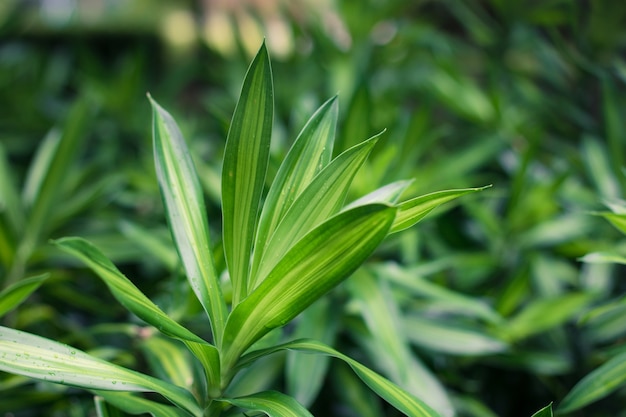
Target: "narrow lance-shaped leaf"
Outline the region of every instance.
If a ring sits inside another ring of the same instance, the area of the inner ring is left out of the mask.
[[[227,139],[225,150],[222,177],[223,242],[225,255],[233,288],[233,305],[237,305],[247,294],[247,285],[250,261],[254,240],[261,197],[264,187],[269,155],[273,116],[273,89],[270,60],[264,43],[248,69],[233,117]]]
[[[281,165],[273,181],[264,203],[259,222],[254,251],[254,257],[250,276],[254,277],[267,244],[279,223],[296,198],[309,184],[318,172],[328,165],[331,159],[336,126],[338,109],[336,96],[325,103],[316,111],[303,128]],[[249,289],[254,288],[254,283],[249,283]]]
[[[581,408],[605,397],[626,384],[626,353],[621,353],[587,375],[579,382],[574,387],[566,396],[557,408],[557,413],[567,413]]]
[[[92,356],[72,347],[21,331],[0,326],[0,370],[44,381],[53,382],[93,390],[104,390],[144,392],[154,391],[162,395],[173,403],[195,416],[202,416],[202,410],[190,393],[182,388],[143,374],[122,367]]]
[[[179,128],[171,115],[150,98],[153,110],[153,133],[155,166],[161,192],[174,241],[192,288],[209,317],[216,344],[219,346],[227,313],[226,306],[221,291],[211,252],[205,205],[202,192],[192,160]]]
[[[6,288],[0,293],[0,317],[17,307],[20,304],[31,294],[48,278],[49,274],[40,275],[20,280]]]
[[[296,199],[286,213],[266,246],[264,255],[260,262],[256,275],[251,278],[251,285],[260,283],[289,249],[294,244],[303,236],[315,227],[339,211],[343,204],[353,179],[378,140],[378,135],[349,149],[336,158],[315,177]]]
[[[390,233],[394,233],[408,228],[414,225],[424,218],[427,214],[440,205],[450,201],[465,194],[471,193],[483,190],[491,186],[486,187],[458,189],[441,191],[428,194],[408,200],[399,204],[399,210]]]
[[[255,412],[261,412],[270,417],[312,417],[314,416],[293,398],[279,392],[273,391],[263,391],[265,392],[256,393],[248,396],[235,398],[225,398],[219,400],[240,408]]]
[[[245,367],[259,358],[283,350],[294,350],[303,352],[328,355],[344,361],[350,366],[360,379],[382,398],[397,409],[410,417],[441,417],[439,414],[420,399],[414,396],[360,363],[324,344],[318,341],[307,339],[301,339],[279,345],[266,349],[252,352],[244,356],[239,363],[237,367]]]
[[[380,204],[373,204],[360,207],[338,214],[316,228],[295,244],[260,285],[239,305],[232,312],[227,323],[223,347],[222,364],[223,375],[231,370],[240,355],[261,337],[272,329],[286,324],[312,303],[330,290],[360,266],[386,236],[395,216],[396,208]]]
[[[549,405],[541,409],[532,415],[532,417],[553,417],[552,407],[552,403],[549,404]]]

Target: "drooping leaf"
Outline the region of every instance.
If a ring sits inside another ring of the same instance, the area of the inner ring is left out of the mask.
[[[166,335],[184,340],[201,343],[206,343],[205,341],[170,318],[157,306],[150,300],[129,280],[117,269],[113,263],[94,246],[83,238],[67,237],[52,242],[61,249],[77,257],[101,278],[114,296],[123,306],[143,320],[150,324]]]
[[[40,275],[24,279],[22,279],[6,288],[0,293],[0,317],[17,307],[20,304],[31,294],[38,289],[41,284],[48,278],[49,274]]]
[[[261,284],[239,305],[232,312],[226,325],[222,361],[222,372],[231,369],[242,353],[253,343],[273,328],[279,327],[287,323],[312,303],[326,293],[360,266],[386,236],[395,216],[396,208],[380,204],[372,204],[356,208],[336,215],[313,230],[292,247]]]
[[[127,369],[87,354],[75,348],[34,335],[24,332],[0,326],[0,370],[41,380],[79,387],[90,390],[105,390],[135,392],[156,392],[162,395],[173,403],[196,416],[202,416],[202,410],[189,392],[179,387],[138,372]]]
[[[303,128],[281,165],[264,202],[257,232],[251,276],[255,276],[265,248],[276,228],[296,198],[309,184],[318,172],[328,165],[332,156],[333,140],[335,136],[338,109],[336,96],[325,103],[316,111]],[[253,288],[254,284],[250,283],[248,288]]]
[[[577,410],[585,406],[605,397],[626,384],[626,353],[622,353],[597,368],[582,379],[574,387],[565,397],[559,405],[557,409],[557,413],[566,413]]]
[[[237,305],[247,294],[247,287],[250,259],[254,242],[261,196],[263,191],[269,155],[273,117],[273,91],[271,67],[268,53],[264,43],[250,66],[246,75],[238,102],[230,126],[225,149],[222,177],[223,241],[225,254],[233,289],[233,305]]]
[[[315,227],[340,210],[353,179],[371,151],[377,140],[378,135],[353,147],[341,154],[319,173],[294,201],[292,205],[286,213],[270,239],[265,246],[265,251],[255,275],[252,279],[252,284],[261,282],[295,242]]]
[[[307,410],[293,398],[279,392],[273,391],[263,391],[265,392],[256,393],[248,396],[235,398],[226,398],[219,400],[250,411],[261,412],[270,417],[313,417],[311,413]]]
[[[465,194],[471,193],[483,190],[491,186],[484,186],[486,187],[459,189],[440,191],[417,197],[406,201],[399,204],[399,211],[391,231],[393,233],[406,229],[414,225],[424,218],[429,213],[440,205],[455,199]]]
[[[599,216],[603,217],[607,220],[616,228],[622,233],[626,234],[626,214],[622,213],[600,212],[596,213],[593,213]]]
[[[153,110],[153,134],[155,166],[161,193],[167,213],[168,221],[176,247],[193,290],[209,317],[214,338],[219,347],[227,313],[226,305],[222,295],[211,252],[208,225],[203,195],[192,160],[179,128],[171,115],[150,98]]]
[[[251,352],[243,357],[239,363],[239,367],[244,367],[261,357],[283,350],[294,350],[309,353],[328,355],[344,361],[348,364],[364,383],[368,385],[374,392],[401,412],[410,417],[442,417],[437,412],[430,407],[422,400],[409,393],[360,363],[324,344],[318,341],[307,339],[301,339],[279,345],[263,350]]]
[[[155,417],[188,417],[192,415],[182,409],[148,400],[129,393],[113,391],[92,390],[96,395],[95,399],[97,407],[106,407],[107,403],[127,413],[134,415],[149,414]]]

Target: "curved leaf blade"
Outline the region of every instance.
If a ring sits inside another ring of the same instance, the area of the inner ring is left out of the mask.
[[[23,279],[11,285],[0,292],[0,317],[17,307],[20,304],[29,296],[38,289],[41,284],[48,278],[49,274],[42,274],[40,275],[24,279]]]
[[[160,189],[173,238],[178,252],[193,290],[209,317],[214,338],[218,347],[226,318],[227,311],[211,253],[205,205],[202,192],[193,162],[181,132],[171,115],[149,97],[153,110],[153,137],[155,165]]]
[[[283,350],[294,350],[309,353],[322,354],[331,356],[346,362],[360,379],[382,398],[397,409],[410,417],[442,417],[436,411],[431,408],[424,402],[375,372],[353,359],[318,341],[307,339],[300,339],[266,349],[252,352],[243,357],[237,367],[245,367],[259,358]]]
[[[433,210],[442,204],[448,202],[466,194],[484,190],[491,185],[483,187],[447,190],[431,193],[408,200],[399,204],[398,214],[390,233],[394,233],[408,228],[414,225],[420,221]]]
[[[156,392],[162,395],[173,403],[195,415],[202,415],[202,411],[191,394],[182,388],[143,374],[122,367],[92,356],[72,347],[21,331],[0,326],[0,370],[45,381],[53,382],[93,390],[105,390],[134,392]]]
[[[255,276],[266,246],[279,223],[300,193],[309,185],[312,180],[331,160],[338,114],[337,96],[335,96],[323,104],[311,117],[302,130],[281,164],[264,202],[259,222],[254,251],[251,276]],[[255,287],[254,283],[249,283],[249,290]]]
[[[313,230],[292,247],[261,284],[239,305],[233,310],[227,322],[223,347],[222,372],[229,372],[242,353],[271,329],[284,325],[356,270],[369,256],[385,237],[395,217],[396,208],[381,204],[374,204],[358,207],[336,215]]]
[[[559,405],[557,409],[557,413],[566,413],[577,410],[585,406],[605,397],[626,384],[626,352],[616,356],[593,371],[576,384]]]
[[[81,238],[70,237],[52,241],[55,245],[64,251],[77,257],[103,280],[115,298],[126,308],[141,319],[153,326],[166,335],[185,341],[197,342],[206,344],[208,343],[182,326],[168,316],[139,290],[136,286],[117,269],[114,264],[91,243]]]
[[[273,117],[273,91],[271,65],[265,44],[263,44],[250,66],[244,80],[239,100],[234,113],[228,135],[225,149],[222,178],[223,243],[225,255],[233,288],[233,305],[237,305],[247,294],[247,287],[250,259],[254,240],[261,197],[264,187],[269,155]]]
[[[226,398],[219,400],[241,408],[256,412],[261,412],[270,417],[312,417],[314,416],[293,398],[279,392],[273,391],[263,391],[265,392],[256,393],[252,395],[230,399]]]

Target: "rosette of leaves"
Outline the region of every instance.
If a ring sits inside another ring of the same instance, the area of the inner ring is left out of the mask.
[[[131,414],[149,413],[155,416],[220,416],[253,411],[272,416],[310,416],[310,412],[293,398],[278,391],[251,392],[246,395],[230,395],[229,388],[238,373],[266,356],[286,349],[330,356],[344,361],[368,387],[398,410],[409,416],[432,417],[441,415],[425,402],[356,361],[314,339],[300,339],[278,344],[255,344],[273,330],[285,325],[350,275],[370,256],[386,236],[414,225],[438,205],[481,188],[448,190],[398,202],[408,184],[407,180],[387,185],[345,206],[345,200],[353,178],[378,140],[378,135],[351,148],[331,159],[337,115],[337,99],[331,98],[310,118],[282,163],[266,195],[265,188],[273,121],[273,82],[269,56],[264,44],[248,69],[227,137],[222,174],[223,247],[233,296],[227,301],[212,255],[205,206],[199,180],[184,139],[173,117],[149,97],[153,110],[153,140],[156,171],[171,233],[188,282],[207,315],[207,337],[199,336],[171,318],[139,290],[98,248],[82,238],[70,237],[54,241],[59,248],[79,258],[101,278],[121,304],[153,328],[145,333],[160,333],[163,337],[153,339],[163,362],[159,378],[128,369],[51,340],[6,327],[0,327],[0,370],[89,390],[96,395],[96,408],[105,416],[107,404]],[[20,297],[5,298],[4,312],[15,307],[34,286],[21,289]],[[141,392],[157,392],[172,404],[141,396]],[[173,363],[187,357],[180,354],[182,345],[195,360]]]

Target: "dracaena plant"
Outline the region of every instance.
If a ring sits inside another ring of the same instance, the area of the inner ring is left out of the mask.
[[[249,410],[273,416],[310,416],[309,412],[293,398],[274,390],[232,395],[229,389],[238,373],[264,357],[285,349],[332,356],[344,361],[377,394],[408,416],[439,416],[429,405],[356,361],[318,341],[306,339],[272,343],[271,338],[257,344],[266,334],[285,325],[356,270],[388,235],[415,224],[436,206],[480,188],[444,191],[397,202],[409,182],[403,181],[391,184],[344,206],[350,183],[379,138],[373,137],[331,159],[337,113],[336,98],[330,99],[310,118],[282,163],[268,191],[264,196],[273,120],[273,83],[269,57],[264,44],[248,69],[227,138],[222,173],[223,247],[233,296],[226,298],[212,255],[203,196],[192,159],[180,131],[171,115],[149,97],[153,112],[153,142],[156,171],[171,233],[186,276],[208,319],[206,334],[201,337],[171,318],[141,292],[100,250],[82,238],[70,237],[53,241],[61,249],[75,256],[99,276],[122,305],[148,325],[141,333],[154,343],[152,362],[172,360],[167,351],[178,352],[184,345],[191,360],[161,368],[166,377],[158,378],[131,370],[54,341],[6,327],[0,328],[0,370],[34,378],[83,388],[95,393],[99,411],[106,403],[130,413],[150,413],[156,416],[208,416],[229,415]],[[16,306],[35,286],[20,287],[4,292],[4,311]],[[142,397],[141,392],[158,392],[172,404]]]

